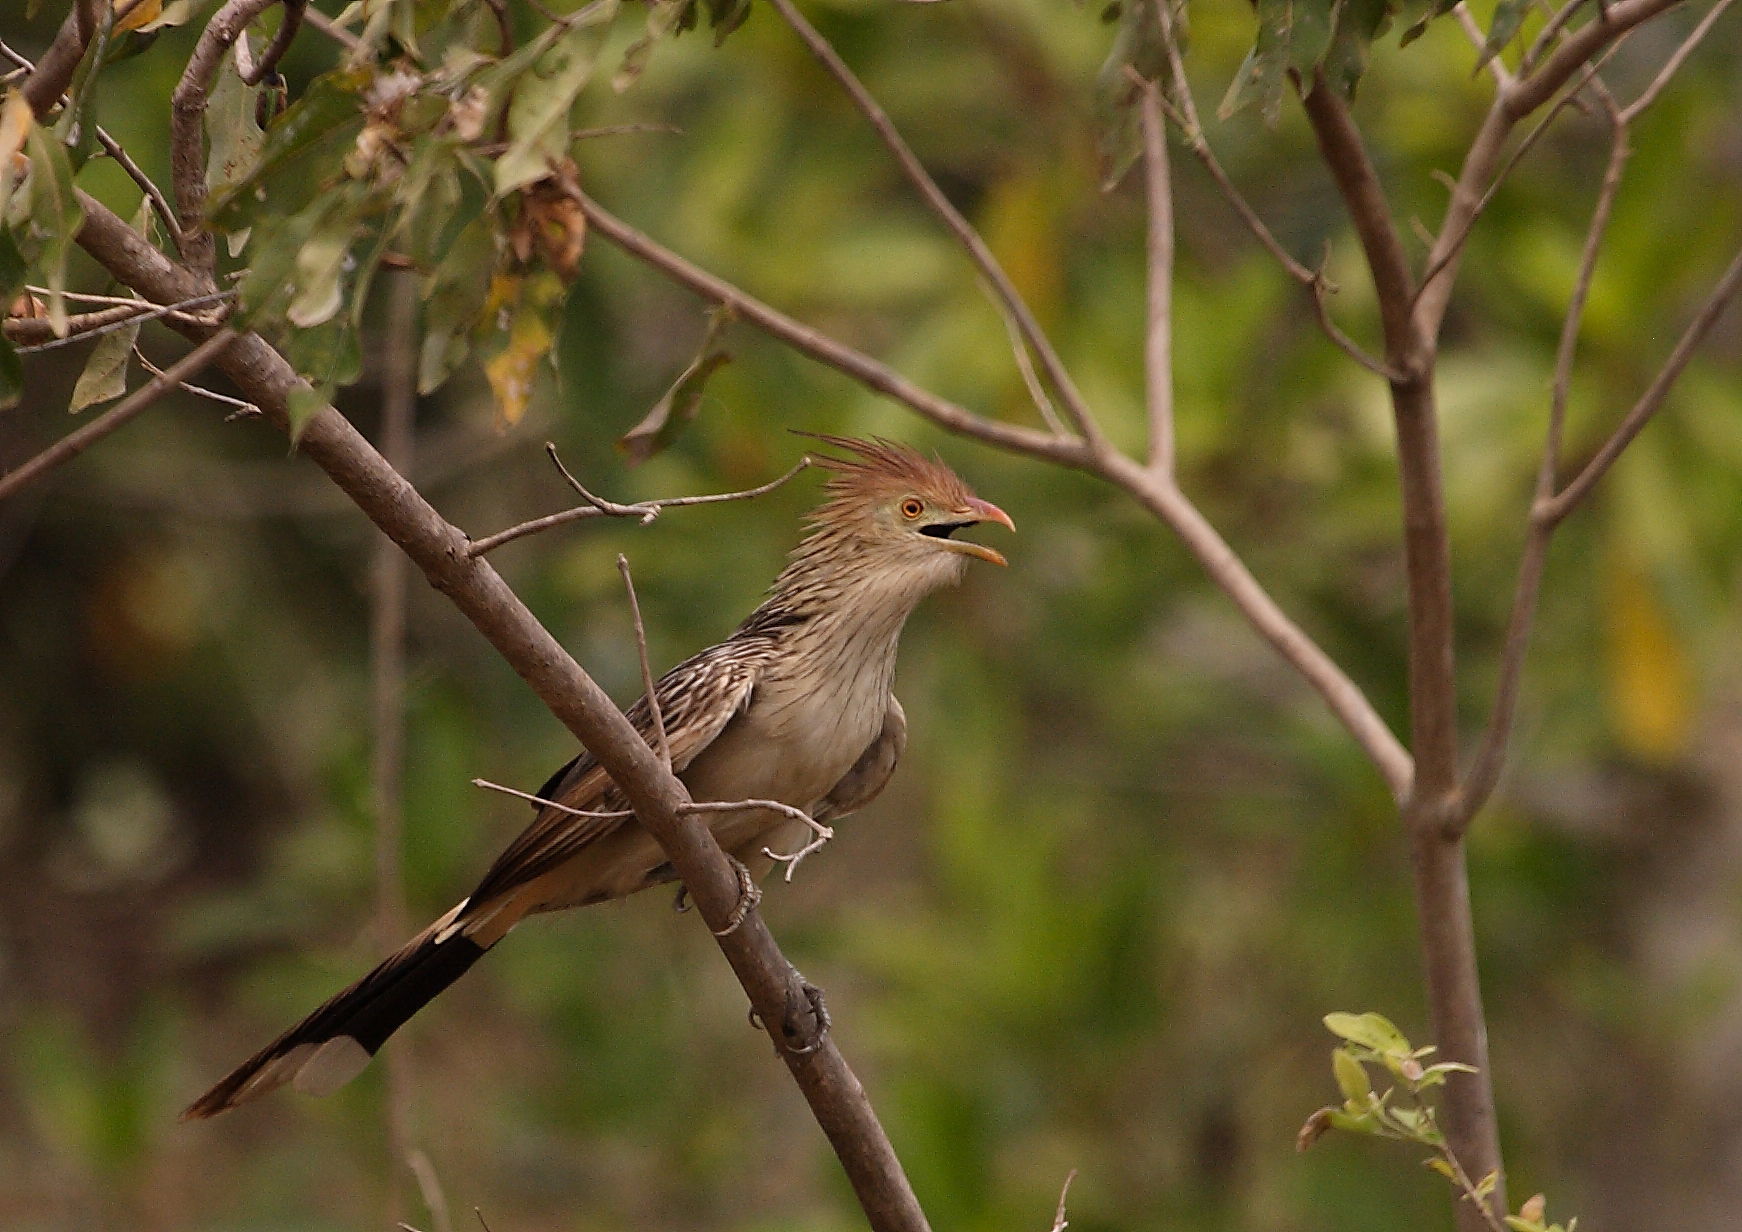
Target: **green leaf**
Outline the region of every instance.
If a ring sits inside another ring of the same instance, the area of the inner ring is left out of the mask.
[[[483,309],[490,292],[491,278],[497,259],[495,233],[488,219],[480,215],[460,230],[445,258],[423,282],[423,296],[426,304],[425,331],[419,358],[419,392],[426,394],[439,387],[465,357],[469,348],[467,337]]]
[[[612,79],[612,88],[619,93],[626,90],[639,78],[658,43],[673,35],[680,27],[680,23],[687,15],[693,24],[696,0],[650,0],[644,33],[632,42],[625,50],[618,70]]]
[[[68,259],[84,216],[73,186],[73,174],[64,145],[39,126],[32,128],[26,140],[32,167],[30,178],[30,229],[40,244],[35,263],[50,292],[48,307],[50,325],[57,337],[67,336],[68,316],[64,295]]]
[[[1408,1056],[1410,1049],[1408,1041],[1388,1019],[1378,1013],[1370,1012],[1357,1015],[1338,1012],[1325,1015],[1323,1023],[1334,1034],[1382,1055]]]
[[[266,145],[266,136],[255,121],[259,90],[244,84],[231,53],[225,55],[220,65],[205,114],[205,125],[209,148],[206,178],[209,193],[219,197],[251,177]]]
[[[1279,118],[1285,71],[1290,63],[1290,45],[1294,31],[1295,13],[1291,0],[1257,0],[1256,10],[1258,29],[1254,45],[1243,62],[1219,108],[1218,114],[1224,121],[1255,102],[1266,125],[1274,126]]]
[[[1357,1059],[1343,1048],[1333,1049],[1332,1058],[1333,1072],[1339,1091],[1348,1100],[1361,1102],[1372,1095],[1371,1083],[1365,1069]]]
[[[1514,38],[1529,10],[1528,0],[1501,0],[1496,7],[1488,35],[1477,61],[1476,70],[1480,71],[1492,59]]]
[[[574,23],[537,61],[531,71],[522,75],[515,84],[507,115],[509,146],[495,164],[495,193],[499,197],[547,175],[551,164],[566,155],[570,142],[570,113],[579,94],[591,76],[614,6],[606,5],[592,20]]]
[[[1101,130],[1100,140],[1101,184],[1103,191],[1110,191],[1136,161],[1141,148],[1141,129],[1135,109],[1136,87],[1126,70],[1131,70],[1147,80],[1156,81],[1163,77],[1166,64],[1166,47],[1156,5],[1174,0],[1131,0],[1119,10],[1119,28],[1110,51],[1096,78],[1096,110]],[[1172,18],[1176,32],[1184,21],[1183,9],[1172,9]]]
[[[322,390],[302,383],[292,390],[287,400],[286,408],[290,438],[293,444],[299,441],[302,434],[315,416],[329,405],[330,395]]]
[[[356,229],[355,220],[347,211],[333,218],[303,244],[295,259],[296,292],[286,310],[286,318],[292,325],[307,328],[323,324],[337,314],[343,302],[342,276]]]
[[[277,117],[266,131],[258,158],[247,175],[212,196],[208,212],[223,226],[234,229],[252,224],[254,211],[263,206],[279,216],[296,212],[333,184],[342,173],[343,156],[352,149],[364,122],[358,93],[370,78],[366,72],[343,68],[317,77],[301,98]],[[263,192],[244,191],[258,186]]]
[[[632,464],[639,464],[670,446],[699,412],[706,384],[711,375],[733,357],[718,344],[732,317],[730,310],[722,308],[710,312],[708,325],[696,357],[643,419],[616,443]]]
[[[90,406],[117,398],[126,393],[128,368],[142,323],[136,319],[121,328],[99,337],[75,386],[69,405],[69,412],[76,413]]]

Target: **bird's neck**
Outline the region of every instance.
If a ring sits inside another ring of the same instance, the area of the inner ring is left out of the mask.
[[[740,633],[771,636],[799,651],[808,645],[868,665],[867,660],[882,659],[892,661],[902,628],[919,601],[936,588],[958,580],[962,569],[956,559],[881,560],[856,551],[843,533],[824,528],[803,540],[775,581],[765,602],[745,621]]]

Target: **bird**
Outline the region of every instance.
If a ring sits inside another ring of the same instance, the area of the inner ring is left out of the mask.
[[[728,638],[672,667],[652,687],[673,771],[696,802],[778,801],[823,824],[855,812],[881,793],[907,745],[907,719],[891,688],[900,635],[911,612],[931,592],[960,581],[972,559],[1005,565],[1002,553],[955,534],[985,522],[1015,528],[1006,512],[979,497],[943,462],[890,439],[808,434],[840,454],[812,453],[810,461],[827,472],[824,500],[762,602]],[[359,1074],[391,1035],[530,915],[612,901],[676,879],[672,866],[597,760],[584,750],[543,784],[533,821],[502,851],[470,894],[355,983],[331,998],[224,1077],[182,1113],[183,1121],[212,1117],[286,1085],[313,1095],[329,1094]],[[701,813],[721,847],[738,864],[748,905],[773,864],[810,834],[804,819],[757,807]],[[655,709],[644,696],[625,713],[642,737],[656,743]]]

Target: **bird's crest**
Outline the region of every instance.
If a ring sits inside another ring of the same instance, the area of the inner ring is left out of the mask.
[[[858,456],[848,458],[812,453],[812,464],[832,472],[824,487],[834,498],[830,505],[880,499],[910,490],[918,491],[949,508],[964,505],[973,498],[973,492],[960,477],[939,459],[927,457],[908,446],[881,437],[865,440],[818,433],[798,433]]]

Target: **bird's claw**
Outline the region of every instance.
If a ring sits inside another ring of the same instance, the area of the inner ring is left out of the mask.
[[[782,1034],[787,1051],[793,1055],[808,1055],[820,1047],[831,1030],[832,1020],[825,1003],[822,991],[794,970],[814,1024],[814,1030],[806,1030],[802,1018],[794,1012],[796,1007],[789,1003],[782,1025]],[[806,1033],[810,1037],[802,1042],[798,1042]]]
[[[735,932],[761,900],[761,891],[747,867],[740,860],[727,856],[739,881],[739,896],[723,927],[712,931],[718,937],[725,937]]]

